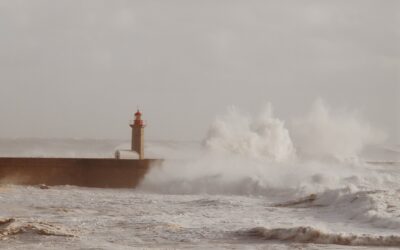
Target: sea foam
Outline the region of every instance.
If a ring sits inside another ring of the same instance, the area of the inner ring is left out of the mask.
[[[217,118],[211,125],[203,141],[203,147],[191,153],[191,158],[168,160],[168,154],[161,168],[153,168],[146,176],[140,188],[144,190],[166,193],[208,193],[215,194],[268,195],[275,193],[288,193],[299,197],[312,193],[318,193],[330,189],[340,189],[352,185],[361,189],[371,187],[387,188],[397,181],[387,174],[376,175],[376,171],[365,164],[359,157],[359,153],[365,146],[381,142],[384,134],[363,120],[353,117],[351,112],[342,114],[330,108],[321,101],[316,101],[310,112],[301,119],[295,119],[289,126],[275,115],[269,103],[260,114],[254,117],[247,115],[235,108],[230,108],[226,114]]]
[[[364,234],[360,235],[355,234],[335,233],[326,232],[322,230],[312,227],[304,227],[283,228],[274,228],[270,229],[262,227],[250,228],[252,229],[238,231],[236,235],[248,238],[271,240],[277,240],[285,242],[304,243],[327,244],[331,244],[355,246],[379,246],[396,247],[400,246],[400,236],[395,235],[381,236]]]

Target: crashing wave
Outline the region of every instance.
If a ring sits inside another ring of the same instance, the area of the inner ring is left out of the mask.
[[[329,190],[322,193],[309,195],[302,198],[274,204],[275,207],[309,208],[314,207],[325,207],[324,212],[337,215],[347,220],[351,220],[360,223],[365,223],[370,224],[376,227],[396,229],[400,229],[400,190],[384,191],[386,190],[362,191],[356,191],[346,188],[345,189]]]
[[[364,234],[358,235],[354,234],[336,233],[328,233],[312,227],[301,227],[285,228],[276,228],[270,229],[262,227],[258,227],[247,230],[244,230],[236,232],[237,236],[259,239],[285,241],[283,242],[301,243],[330,244],[356,246],[384,246],[388,247],[390,246],[395,247],[400,246],[400,236],[395,235],[383,236],[379,236]]]
[[[73,231],[66,229],[62,227],[46,223],[40,222],[36,222],[20,221],[13,218],[0,218],[0,239],[5,240],[10,236],[28,233],[32,233],[40,235],[56,236],[73,237],[77,236]]]
[[[400,203],[399,190],[385,190],[363,191],[352,192],[351,190],[345,189],[340,190],[332,190],[321,193],[314,203],[315,205],[324,206],[330,206],[332,213],[337,213],[348,219],[357,221],[363,223],[367,223],[377,227],[396,229],[400,229]]]
[[[218,118],[211,126],[204,142],[206,148],[216,152],[231,153],[257,159],[265,159],[280,162],[287,161],[295,157],[295,149],[287,129],[283,121],[275,117],[272,110],[272,106],[268,104],[262,113],[256,118],[248,117],[238,112],[236,108],[231,108],[226,116]]]
[[[311,195],[298,199],[285,202],[278,203],[273,206],[278,207],[308,207],[315,206],[315,204],[314,203],[317,198],[317,195],[315,194],[311,194]]]
[[[264,112],[255,117],[245,115],[233,108],[224,116],[219,117],[210,127],[202,148],[196,152],[191,152],[191,158],[183,161],[175,160],[165,160],[161,168],[152,168],[143,181],[140,188],[147,191],[178,194],[183,193],[191,194],[196,193],[221,194],[262,195],[284,191],[291,193],[296,192],[300,195],[322,192],[328,189],[338,189],[353,185],[359,188],[370,187],[385,189],[394,182],[398,186],[398,178],[385,174],[376,174],[377,170],[365,165],[357,156],[366,145],[379,143],[383,136],[379,131],[373,128],[367,123],[350,114],[342,114],[333,111],[320,101],[315,104],[313,110],[303,119],[299,119],[287,128],[285,121],[278,118],[273,114],[271,105],[267,105]]]

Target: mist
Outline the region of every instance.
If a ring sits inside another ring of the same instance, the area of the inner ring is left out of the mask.
[[[302,116],[317,98],[322,98],[335,108],[355,110],[366,120],[384,131],[389,142],[399,143],[400,119],[399,63],[400,59],[399,16],[400,2],[393,0],[380,1],[376,0],[332,1],[320,0],[294,1],[182,1],[87,1],[81,2],[40,0],[32,2],[27,0],[14,1],[0,0],[0,7],[0,137],[79,138],[129,138],[128,122],[138,106],[142,110],[147,121],[146,138],[150,140],[201,140],[212,121],[230,105],[234,105],[254,115],[265,102],[273,102],[275,113],[285,120]]]
[[[181,145],[186,157],[171,154],[171,146],[157,151],[166,159],[161,168],[156,167],[152,169],[141,184],[141,190],[168,193],[203,194],[212,194],[269,195],[282,192],[303,196],[311,192],[322,192],[332,189],[354,188],[361,189],[367,184],[376,187],[382,185],[393,185],[390,175],[378,175],[370,172],[365,155],[361,153],[369,146],[382,145],[386,137],[384,132],[372,126],[367,122],[358,117],[350,110],[341,112],[328,106],[322,99],[315,101],[308,112],[300,118],[294,118],[289,122],[282,120],[273,113],[273,104],[268,104],[255,116],[251,116],[233,107],[227,110],[226,114],[219,117],[211,124],[200,148],[191,152],[187,152],[188,145]],[[389,149],[396,152],[396,162],[399,156],[398,150]],[[382,148],[378,150],[382,153],[388,149]]]

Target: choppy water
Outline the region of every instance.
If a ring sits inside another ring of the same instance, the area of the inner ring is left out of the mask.
[[[202,143],[190,142],[147,142],[146,147],[146,157],[166,159],[162,167],[152,168],[137,189],[102,189],[61,186],[48,189],[7,185],[0,186],[0,249],[135,249],[139,248],[162,249],[168,248],[225,249],[342,249],[400,248],[400,164],[400,146],[382,144],[382,136],[380,132],[350,116],[333,114],[322,106],[317,106],[310,114],[291,125],[289,131],[284,122],[274,117],[270,109],[257,118],[246,117],[234,110],[212,124],[207,136]],[[4,139],[0,141],[0,156],[95,157],[112,157],[114,150],[129,147],[129,142],[119,141],[70,139],[66,140]]]
[[[164,195],[127,190],[94,189],[71,187],[55,187],[45,190],[35,187],[24,187],[9,186],[1,188],[1,217],[12,218],[16,221],[0,226],[0,233],[9,232],[14,228],[25,226],[22,231],[9,235],[1,235],[0,248],[6,249],[127,249],[138,247],[160,248],[164,247],[185,248],[204,248],[241,249],[245,247],[273,247],[278,250],[296,246],[302,248],[353,249],[353,246],[390,246],[399,247],[399,191],[370,193],[360,192],[344,194],[330,204],[324,204],[317,195],[315,202],[307,202],[295,205],[282,206],[279,202],[283,197],[261,197],[221,195]]]
[[[249,163],[248,174],[238,173],[230,176],[225,168],[212,171],[203,166],[203,157],[200,162],[186,159],[171,161],[164,168],[174,171],[187,167],[190,174],[175,173],[167,176],[158,186],[153,182],[159,178],[157,171],[151,173],[139,189],[102,189],[65,186],[42,189],[38,187],[4,186],[0,188],[0,249],[105,249],[168,248],[271,249],[344,249],[384,247],[400,247],[400,181],[400,165],[343,164],[343,168],[351,169],[345,174],[317,174],[314,167],[306,168],[307,164],[302,163],[308,173],[302,176],[303,182],[289,175],[289,167],[279,175],[266,168],[273,178],[266,177],[262,171],[256,171],[259,163]],[[99,145],[98,141],[88,140],[53,140],[49,147],[48,141],[35,140],[22,147],[23,142],[16,143],[15,152],[10,145],[6,153],[16,155],[33,154],[31,150],[33,144],[56,156],[63,156],[61,152],[72,152],[77,144],[79,149],[89,145]],[[185,156],[201,148],[197,143],[166,142],[160,143],[153,142],[146,145],[153,155],[176,150],[181,153],[186,149]],[[124,142],[113,141],[93,149],[101,158]],[[387,155],[387,147],[375,149],[376,154]],[[215,168],[222,160],[213,158]],[[233,159],[242,163],[243,159]],[[206,157],[207,162],[213,162]],[[287,183],[282,182],[287,177]]]

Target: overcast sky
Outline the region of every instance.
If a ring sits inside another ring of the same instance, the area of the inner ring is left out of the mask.
[[[139,104],[149,125],[146,132],[147,139],[168,139],[191,140],[201,139],[216,115],[223,114],[227,106],[234,105],[250,113],[256,113],[265,102],[271,102],[278,116],[285,120],[304,114],[314,100],[320,96],[332,106],[359,110],[366,120],[387,132],[393,141],[399,141],[400,121],[400,16],[400,0],[313,0],[277,0],[273,1],[233,0],[126,0],[93,1],[53,0],[0,0],[0,137],[28,137],[131,138],[128,123]]]

